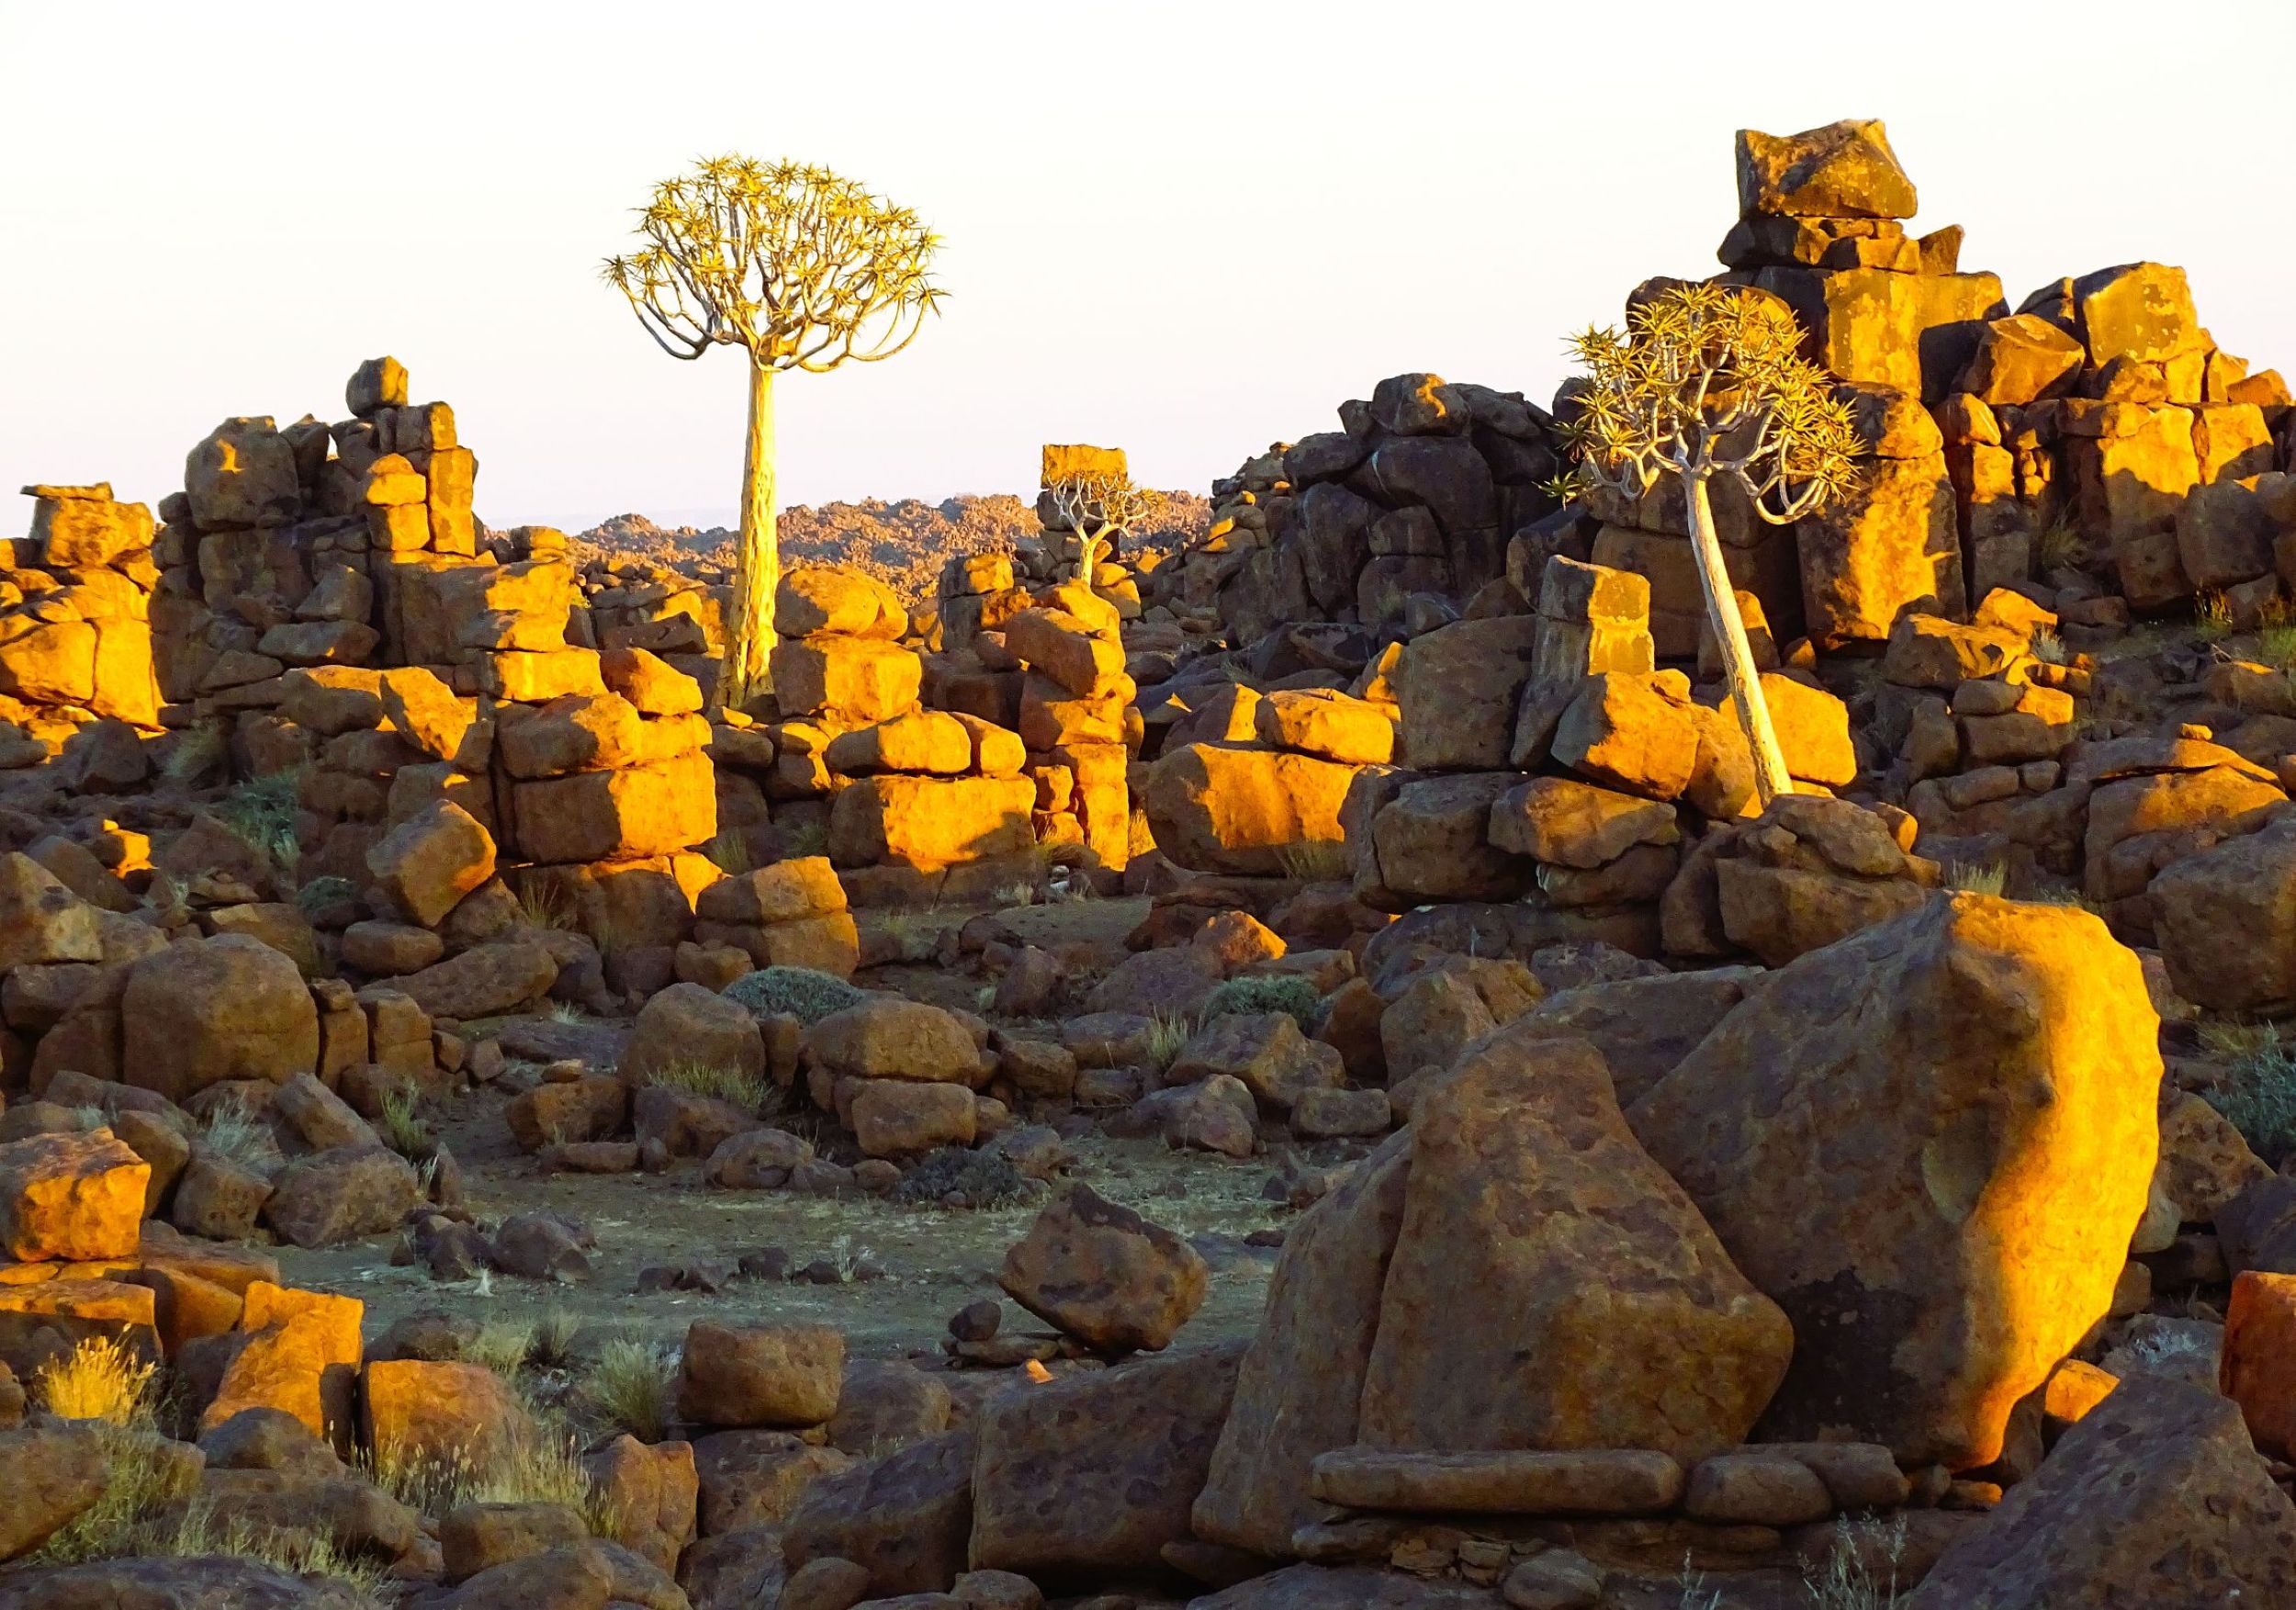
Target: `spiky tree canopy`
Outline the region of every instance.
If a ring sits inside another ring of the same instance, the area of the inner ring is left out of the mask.
[[[1836,396],[1834,378],[1799,355],[1801,332],[1789,309],[1767,294],[1704,284],[1671,287],[1629,310],[1626,332],[1592,328],[1570,343],[1585,374],[1580,415],[1570,427],[1580,486],[1601,483],[1638,498],[1663,474],[1740,477],[1762,519],[1783,524],[1809,513],[1850,488],[1859,441],[1850,405]]]
[[[641,322],[664,351],[682,359],[697,358],[713,344],[740,345],[764,368],[820,373],[848,362],[877,362],[905,349],[946,293],[932,286],[929,272],[939,241],[909,208],[894,207],[854,181],[817,166],[724,155],[701,162],[692,173],[658,185],[637,231],[650,243],[604,265],[604,277],[626,295]]]
[[[1125,474],[1081,473],[1057,478],[1045,489],[1060,516],[1070,528],[1097,540],[1129,532],[1148,510],[1150,496]]]

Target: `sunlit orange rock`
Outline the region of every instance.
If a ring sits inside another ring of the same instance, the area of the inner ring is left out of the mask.
[[[1688,1190],[1742,1272],[1793,1319],[1797,1345],[1786,1379],[1762,1424],[1769,1440],[1848,1435],[1888,1444],[1903,1461],[1971,1468],[1998,1457],[2009,1413],[2108,1311],[2147,1199],[2157,1148],[2158,1027],[2138,959],[2082,909],[1952,893],[1794,962],[1732,1013],[1626,1114],[1642,1143]]]
[[[2296,1277],[2249,1269],[2235,1277],[2227,1310],[2219,1362],[2219,1388],[2237,1403],[2258,1447],[2270,1456],[2285,1459],[2296,1452]]]

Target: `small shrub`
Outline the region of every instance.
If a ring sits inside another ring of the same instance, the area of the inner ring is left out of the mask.
[[[173,747],[161,769],[163,779],[175,783],[194,786],[211,775],[223,771],[230,762],[229,737],[224,725],[206,724],[183,733]]]
[[[823,821],[805,821],[784,832],[784,859],[805,859],[827,855],[829,838],[827,824]]]
[[[518,892],[517,900],[522,920],[528,927],[572,932],[579,928],[578,917],[556,881],[535,877],[523,880]]]
[[[574,1343],[582,1324],[580,1317],[568,1310],[552,1308],[534,1326],[534,1341],[528,1354],[528,1363],[542,1368],[566,1368],[575,1360]]]
[[[1020,1199],[1024,1179],[1009,1159],[1001,1154],[949,1145],[929,1154],[905,1173],[892,1193],[892,1199],[909,1206],[938,1207],[951,1192],[962,1193],[973,1208],[1002,1207]]]
[[[759,1112],[777,1091],[760,1073],[681,1059],[652,1071],[647,1083],[684,1091],[699,1097],[726,1101],[751,1113]]]
[[[2042,663],[2062,666],[2069,662],[2070,653],[2061,637],[2054,632],[2044,628],[2035,631],[2031,639],[2030,647],[2034,659]]]
[[[595,1366],[578,1387],[577,1397],[581,1403],[614,1427],[650,1444],[661,1439],[670,1420],[675,1390],[673,1367],[665,1350],[647,1344],[619,1338],[605,1345]]]
[[[1207,1022],[1221,1015],[1281,1012],[1291,1016],[1303,1032],[1311,1032],[1322,999],[1311,980],[1295,974],[1236,977],[1218,985],[1206,996],[1198,1011],[1199,1019]]]
[[[2204,1094],[2265,1162],[2276,1165],[2296,1149],[2296,1048],[2286,1043],[2273,1026],[2249,1027],[2211,1024],[2200,1031],[2203,1047],[2228,1063],[2227,1081],[2223,1089]]]
[[[895,911],[881,918],[881,929],[892,942],[898,959],[904,962],[916,963],[931,959],[937,951],[943,926],[924,912]]]
[[[2061,569],[2078,569],[2087,561],[2088,552],[2087,542],[2076,524],[2068,518],[2061,517],[2038,535],[2035,545],[2035,557],[2043,572]]]
[[[550,1020],[566,1026],[580,1026],[590,1020],[580,1008],[573,1002],[562,1001],[552,1001],[548,1006],[546,1015]]]
[[[2002,863],[1995,862],[1981,865],[1956,862],[1949,864],[1945,873],[1945,885],[1952,890],[2000,897],[2006,891],[2007,869]]]
[[[378,1560],[344,1552],[328,1532],[257,1526],[240,1517],[219,1526],[208,1503],[193,1503],[174,1530],[141,1541],[131,1552],[185,1558],[224,1556],[250,1559],[292,1576],[327,1578],[366,1604],[381,1607],[395,1603],[387,1569]]]
[[[360,892],[358,885],[348,878],[329,874],[315,878],[298,890],[295,903],[304,915],[309,916],[340,901],[358,898]]]
[[[379,1488],[422,1514],[437,1518],[467,1503],[559,1503],[591,1517],[599,1509],[596,1492],[571,1438],[561,1431],[545,1430],[505,1449],[481,1465],[461,1452],[450,1458],[409,1457],[391,1447],[377,1451],[367,1461],[367,1473]]]
[[[2221,591],[2208,590],[2196,595],[2193,608],[2196,635],[2203,641],[2220,640],[2231,635],[2233,625],[2229,603]]]
[[[721,994],[741,1006],[760,1020],[780,1014],[793,1015],[807,1025],[863,1001],[867,993],[827,974],[807,969],[775,965],[751,972],[730,983]]]
[[[64,1419],[103,1422],[121,1427],[148,1415],[147,1396],[156,1367],[141,1359],[120,1342],[109,1337],[90,1337],[80,1342],[70,1354],[40,1366],[33,1381],[47,1412]]]
[[[2259,635],[2258,657],[2263,663],[2284,672],[2296,671],[2296,623],[2282,622],[2265,625]]]

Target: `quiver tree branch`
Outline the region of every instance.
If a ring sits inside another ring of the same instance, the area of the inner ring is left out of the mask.
[[[1148,508],[1148,495],[1126,476],[1087,473],[1059,478],[1045,489],[1064,524],[1077,535],[1080,550],[1076,578],[1089,588],[1094,583],[1095,550],[1103,540],[1112,544],[1131,532]]]

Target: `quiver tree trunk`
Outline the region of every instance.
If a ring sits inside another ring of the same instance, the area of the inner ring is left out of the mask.
[[[719,678],[719,700],[725,707],[738,708],[769,688],[769,658],[775,642],[772,602],[778,581],[777,501],[775,470],[776,445],[771,369],[753,359],[750,363],[748,423],[732,614]]]
[[[1758,799],[1764,807],[1777,795],[1792,792],[1792,785],[1761,686],[1760,676],[1715,526],[1705,475],[1694,473],[1683,478],[1708,623],[1719,645],[1727,685],[1750,748]]]

